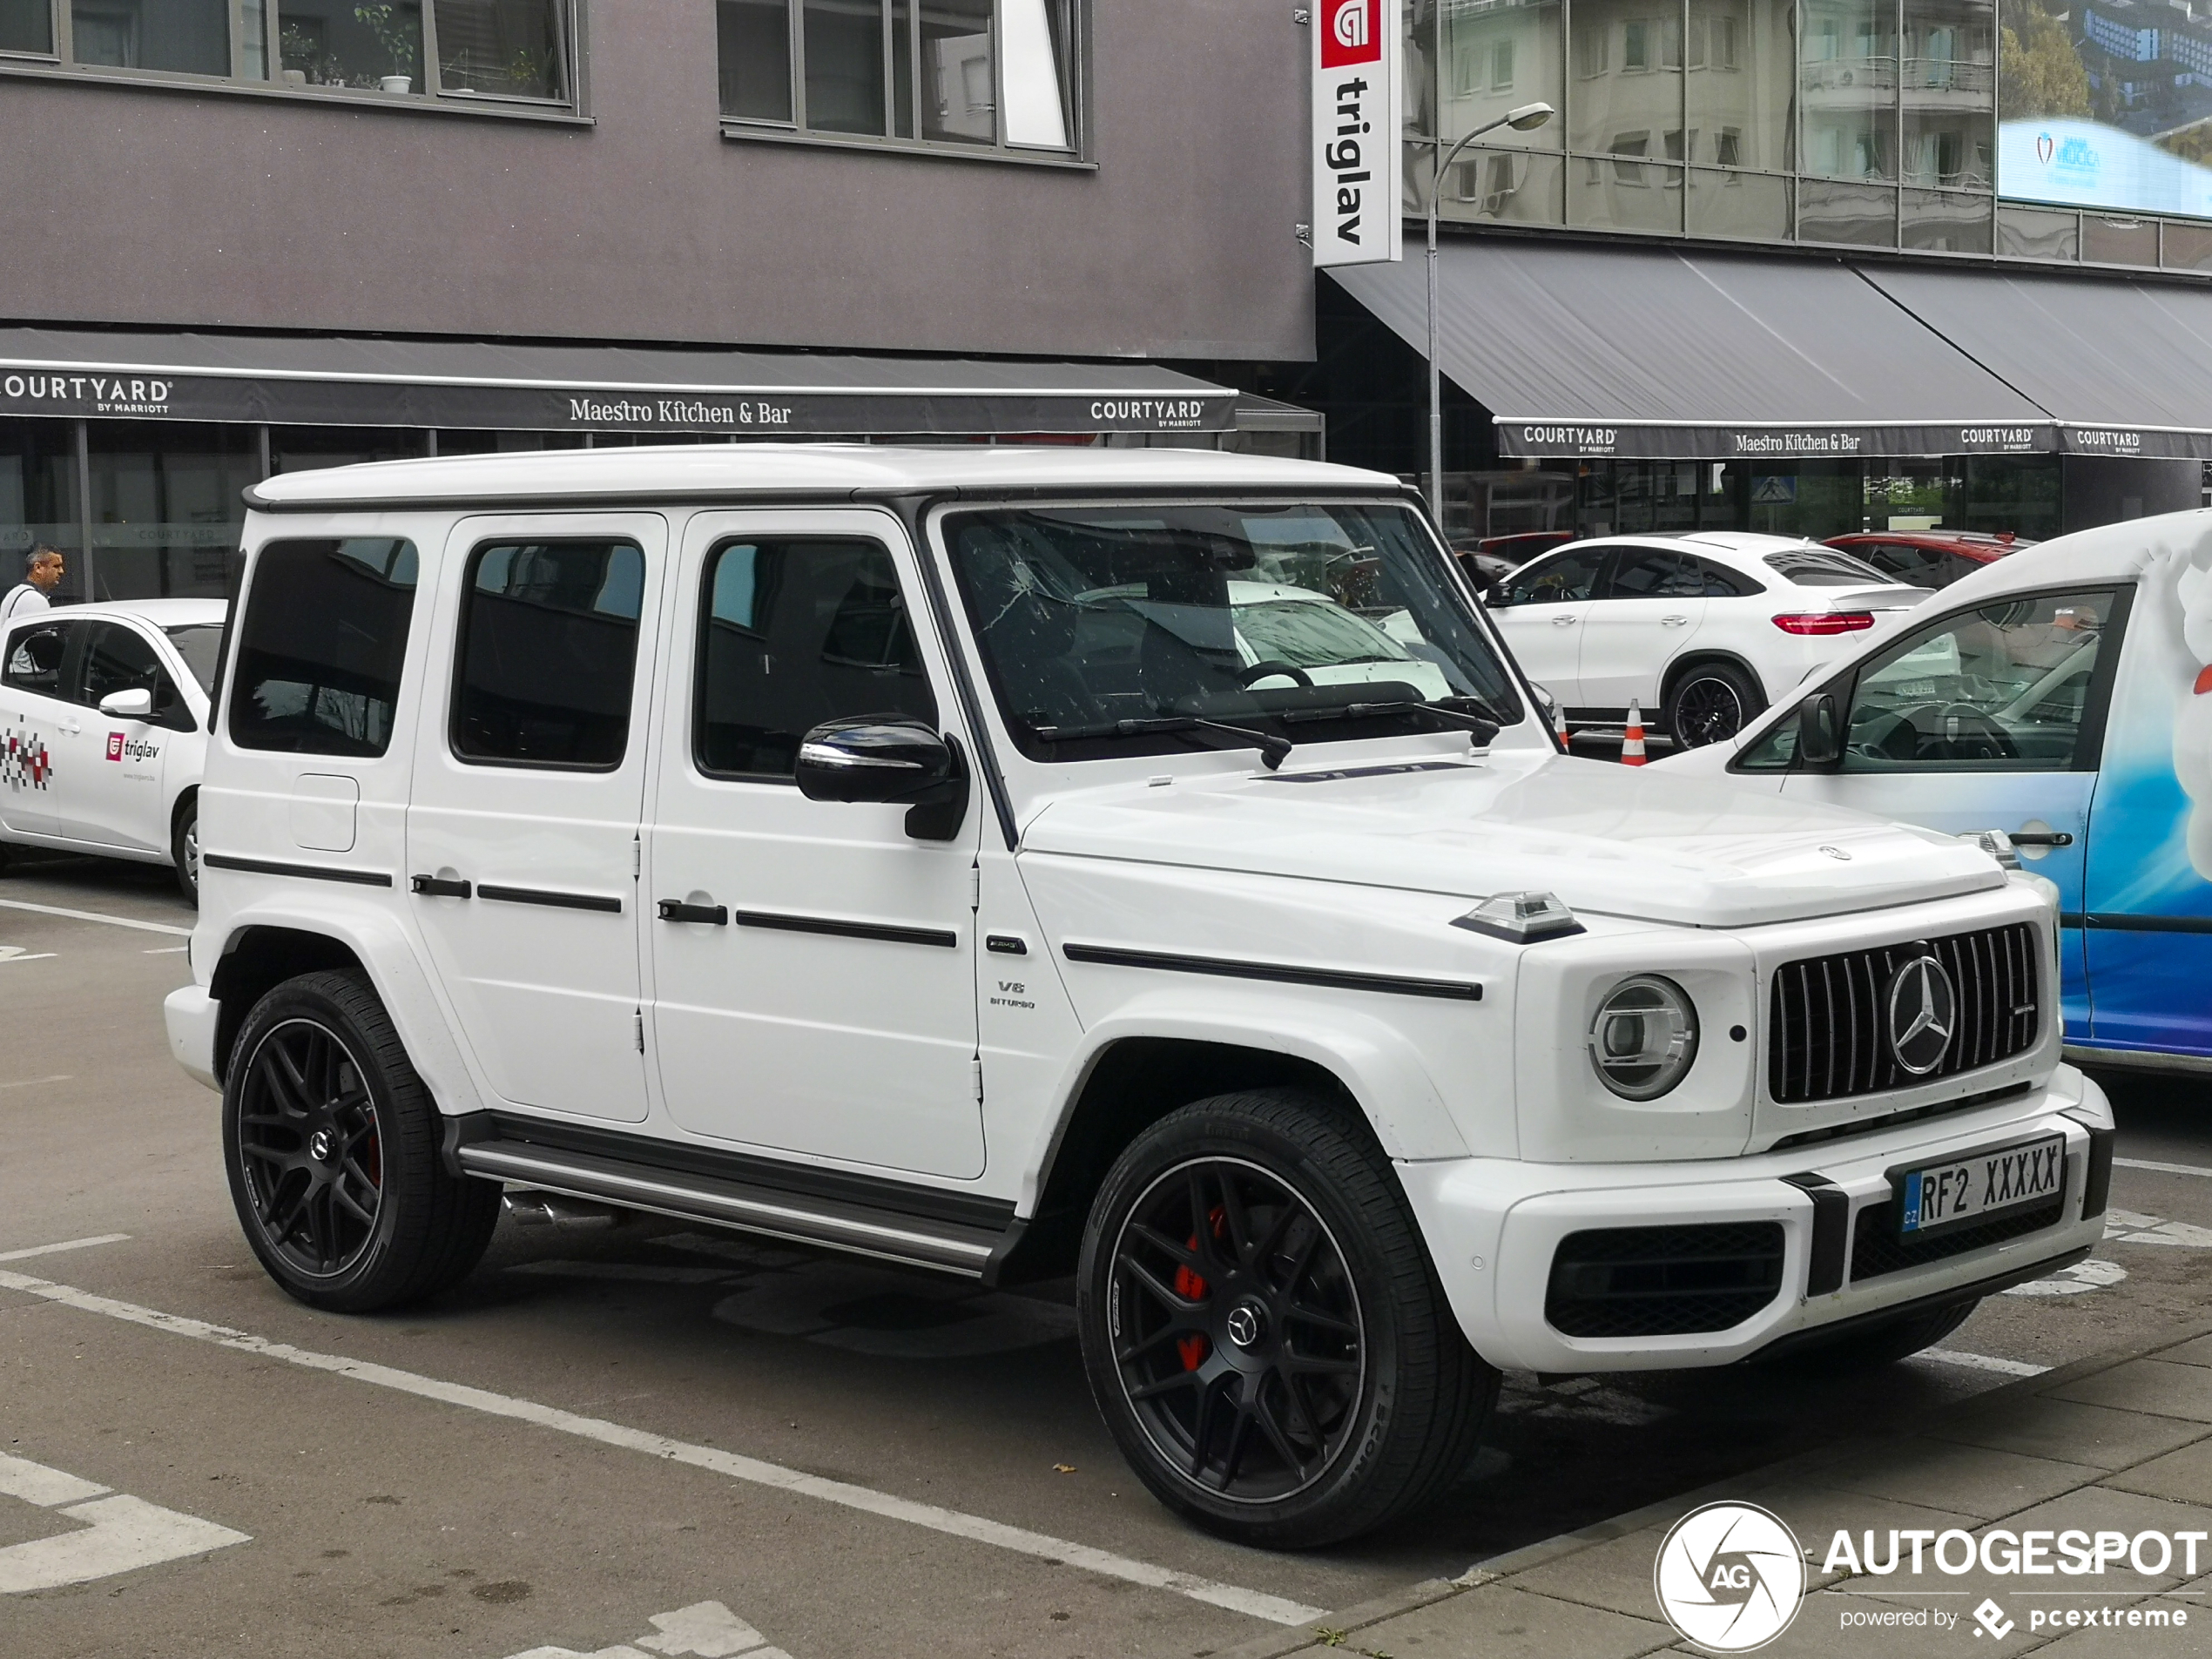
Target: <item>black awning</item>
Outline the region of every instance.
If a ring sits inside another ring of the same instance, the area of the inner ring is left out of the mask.
[[[1494,237],[1455,237],[1440,252],[1439,357],[1443,372],[1494,415],[1500,454],[1518,456],[1607,456],[1760,461],[2050,451],[2058,435],[2046,413],[1838,260],[1716,254]],[[1328,274],[1418,352],[1426,352],[1426,277],[1420,260],[1332,269]]]
[[[2074,454],[2212,459],[2212,289],[2101,277],[1973,273],[1901,267],[1869,267],[1867,280],[2049,412],[2058,421],[2061,448]]]
[[[0,415],[39,415],[342,426],[846,435],[1219,432],[1236,429],[1236,393],[1151,364],[1039,363],[722,350],[24,329],[0,329]]]

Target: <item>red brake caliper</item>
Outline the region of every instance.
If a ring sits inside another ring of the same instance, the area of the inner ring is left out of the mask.
[[[1177,1294],[1190,1301],[1203,1301],[1209,1296],[1208,1282],[1187,1265],[1177,1264],[1172,1285]],[[1209,1339],[1202,1333],[1193,1333],[1177,1339],[1175,1345],[1187,1372],[1196,1370],[1203,1364],[1210,1350]],[[1224,1212],[1218,1205],[1209,1211],[1208,1221],[1216,1238],[1222,1237],[1225,1224]],[[1196,1252],[1198,1241],[1195,1233],[1188,1239],[1188,1248]]]

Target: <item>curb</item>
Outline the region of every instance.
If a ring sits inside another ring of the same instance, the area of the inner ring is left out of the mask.
[[[1928,1413],[1918,1426],[1875,1437],[1858,1436],[1827,1442],[1777,1461],[1486,1559],[1453,1578],[1422,1580],[1398,1592],[1343,1609],[1301,1626],[1274,1631],[1236,1647],[1216,1651],[1211,1659],[1282,1659],[1321,1642],[1324,1629],[1349,1635],[1487,1585],[1499,1582],[1660,1523],[1669,1522],[1689,1509],[1838,1461],[1857,1447],[1879,1444],[2025,1396],[2036,1395],[2212,1334],[2212,1320],[2163,1333],[2153,1341],[2107,1351],[1979,1393]]]

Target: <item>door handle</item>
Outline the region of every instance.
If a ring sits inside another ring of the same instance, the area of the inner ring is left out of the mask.
[[[1572,625],[1579,619],[1571,615],[1554,617],[1552,622],[1554,626],[1561,627]]]
[[[2076,839],[2071,833],[2054,831],[2033,831],[2021,830],[2011,833],[2008,838],[2015,846],[2062,847],[2071,846]]]
[[[420,895],[451,897],[467,900],[473,896],[472,884],[467,880],[441,878],[427,874],[415,874],[410,878],[409,886],[412,892]]]
[[[76,719],[65,717],[59,723],[60,730],[66,734],[72,735],[81,734],[83,728]]]
[[[691,904],[685,901],[664,899],[658,902],[658,912],[660,921],[724,926],[728,924],[729,914],[725,907]]]
[[[1662,624],[1669,626],[1679,626],[1687,625],[1689,618],[1683,616],[1670,616],[1661,618]]]

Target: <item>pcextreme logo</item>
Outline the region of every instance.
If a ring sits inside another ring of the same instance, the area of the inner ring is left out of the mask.
[[[1803,1550],[1788,1526],[1774,1514],[1753,1505],[1718,1501],[1696,1509],[1678,1521],[1662,1541],[1654,1568],[1655,1595],[1669,1623],[1693,1644],[1718,1654],[1748,1653],[1769,1644],[1790,1627],[1804,1597],[1805,1566]]]

